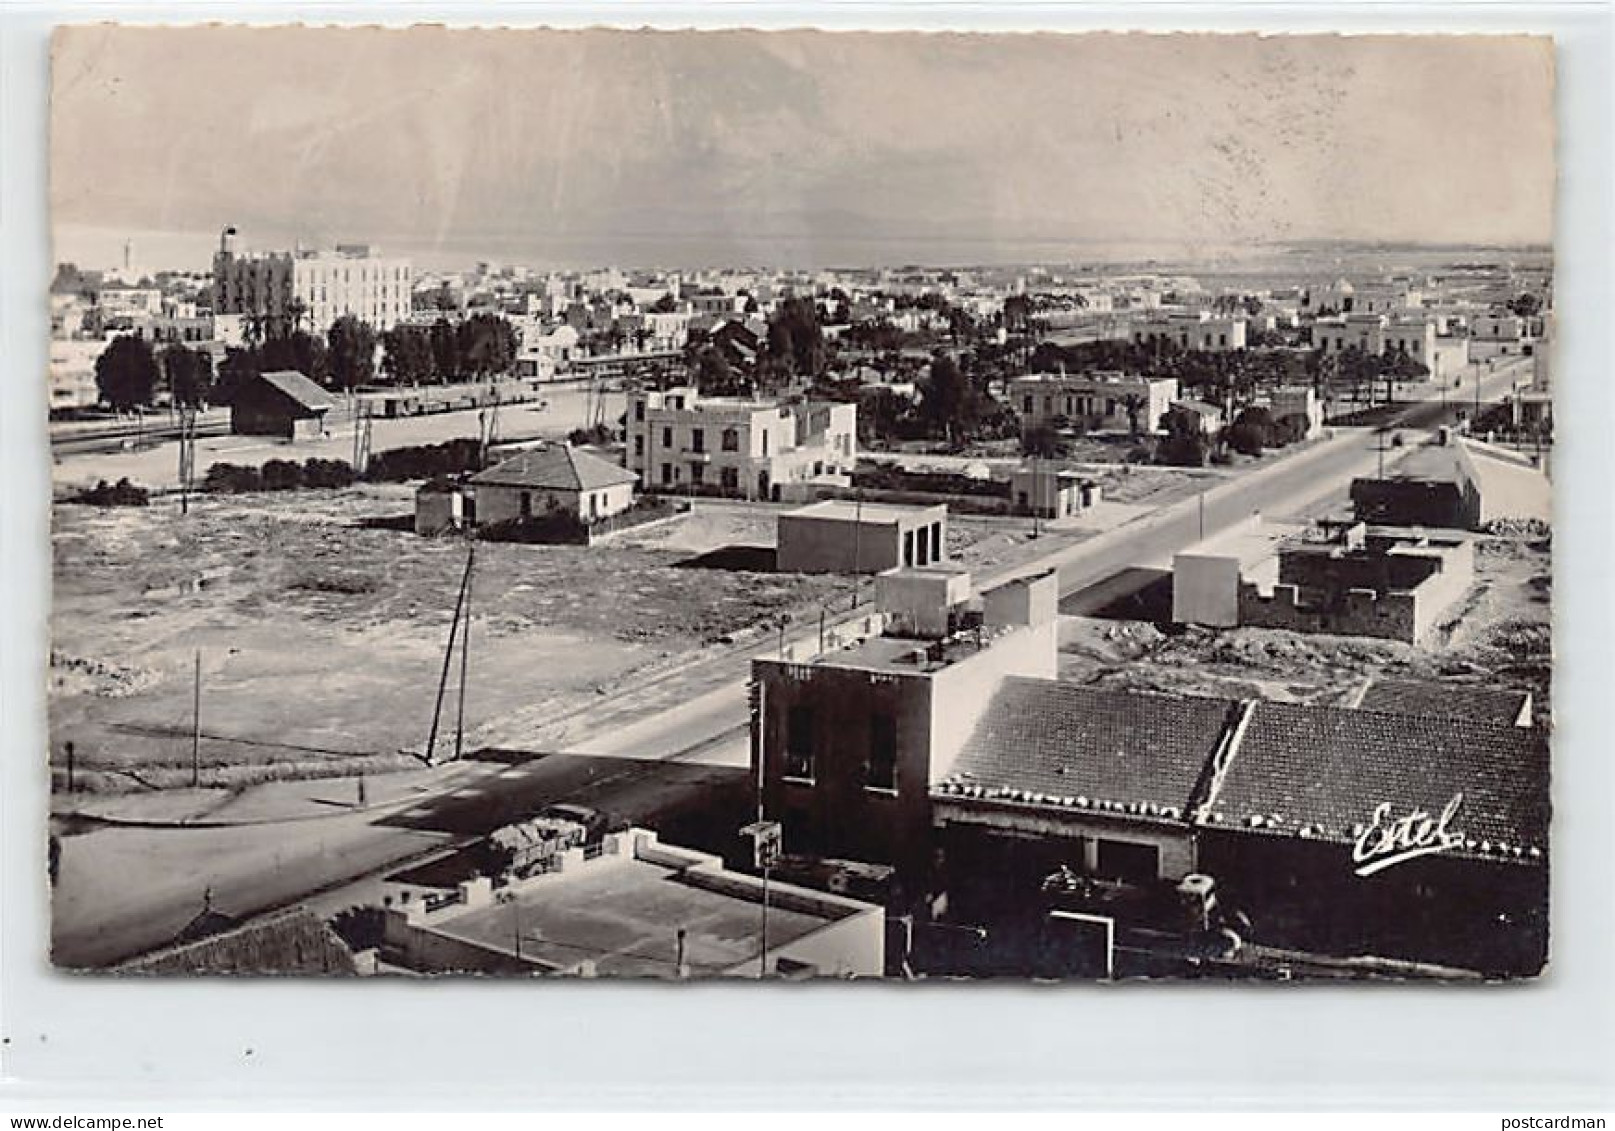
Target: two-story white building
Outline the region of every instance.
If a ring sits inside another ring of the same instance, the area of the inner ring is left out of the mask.
[[[1205,311],[1155,315],[1137,322],[1131,327],[1131,339],[1135,344],[1146,345],[1156,342],[1165,342],[1187,350],[1203,352],[1219,352],[1246,348],[1247,322],[1244,317],[1216,317]]]
[[[1312,328],[1314,345],[1326,355],[1354,348],[1366,354],[1404,353],[1427,368],[1432,377],[1440,378],[1458,373],[1470,360],[1468,339],[1440,335],[1436,321],[1425,317],[1395,318],[1380,314],[1353,314],[1347,316],[1317,319]]]
[[[1017,378],[1010,382],[1011,403],[1021,418],[1022,429],[1079,425],[1088,430],[1123,430],[1145,432],[1152,431],[1180,394],[1176,378],[1142,376],[1106,371],[1075,375],[1055,374],[1033,374]]]
[[[856,404],[818,401],[781,401],[728,397],[704,397],[691,387],[662,390],[641,389],[630,392],[627,416],[627,467],[639,474],[647,490],[707,490],[735,498],[777,499],[790,497],[792,485],[815,482],[847,482],[857,458]]]

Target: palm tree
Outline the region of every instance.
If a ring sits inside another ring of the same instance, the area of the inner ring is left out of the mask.
[[[1121,402],[1128,419],[1130,437],[1136,439],[1140,432],[1139,418],[1142,410],[1146,403],[1145,397],[1138,393],[1127,393],[1122,398]]]

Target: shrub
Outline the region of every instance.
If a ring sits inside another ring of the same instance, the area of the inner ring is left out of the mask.
[[[479,525],[476,529],[476,536],[484,541],[536,544],[587,544],[589,531],[583,521],[569,511],[555,509],[535,516]]]
[[[1203,467],[1206,463],[1208,452],[1208,446],[1205,438],[1197,433],[1179,433],[1168,436],[1157,447],[1156,458],[1163,465],[1185,467]]]
[[[1225,466],[1233,463],[1233,456],[1226,449],[1219,449],[1212,452],[1209,458],[1211,464],[1219,466]]]
[[[303,481],[305,486],[312,488],[344,488],[352,485],[356,478],[354,469],[347,461],[310,458],[303,464]]]
[[[210,493],[233,494],[263,491],[263,476],[258,468],[219,462],[208,469],[202,488]]]
[[[479,440],[464,438],[441,443],[390,449],[373,455],[363,478],[373,482],[400,481],[432,478],[436,476],[479,471],[483,468],[482,449]]]
[[[95,487],[81,492],[71,498],[71,502],[107,507],[118,506],[149,506],[149,492],[144,488],[134,484],[126,477],[119,479],[115,485],[109,485],[105,479],[99,481]]]
[[[616,439],[614,430],[603,424],[597,424],[590,428],[583,428],[575,429],[569,433],[568,440],[574,446],[590,445],[599,446],[608,445]]]
[[[302,466],[296,462],[276,459],[268,461],[261,466],[260,473],[263,489],[268,491],[293,490],[304,486],[304,475]]]

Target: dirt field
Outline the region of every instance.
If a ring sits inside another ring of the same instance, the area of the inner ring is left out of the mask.
[[[409,506],[407,489],[364,488],[201,500],[183,520],[174,505],[108,510],[62,505],[54,512],[55,598],[51,679],[52,761],[61,771],[64,741],[75,742],[80,789],[186,785],[191,780],[192,658],[201,653],[202,784],[238,786],[258,780],[419,766],[410,752],[424,748],[466,549],[463,543],[359,525],[365,520],[399,516]],[[582,705],[774,611],[816,603],[845,585],[844,580],[679,567],[691,555],[676,545],[545,547],[483,543],[477,549],[467,726],[469,730],[517,709],[559,712]],[[453,726],[453,694],[445,707],[445,727]]]
[[[1280,700],[1331,703],[1346,701],[1372,677],[1392,676],[1530,689],[1539,725],[1548,725],[1551,675],[1551,552],[1549,539],[1526,537],[1484,537],[1477,544],[1475,587],[1451,612],[1452,620],[1418,648],[1389,641],[1250,628],[1218,631],[1194,627],[1169,635],[1147,622],[1073,618],[1065,623],[1061,656],[1061,678],[1112,686],[1244,697],[1258,695]]]

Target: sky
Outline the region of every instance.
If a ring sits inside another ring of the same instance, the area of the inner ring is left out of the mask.
[[[1526,37],[875,34],[869,33],[150,28],[103,25],[59,30],[53,52],[51,177],[57,259],[108,267],[131,239],[137,263],[203,267],[222,227],[236,225],[249,248],[365,241],[439,267],[485,259],[548,266],[825,265],[1053,261],[1153,248],[1164,255],[1215,255],[1251,245],[1325,239],[1499,246],[1551,242],[1555,170],[1552,41]]]

